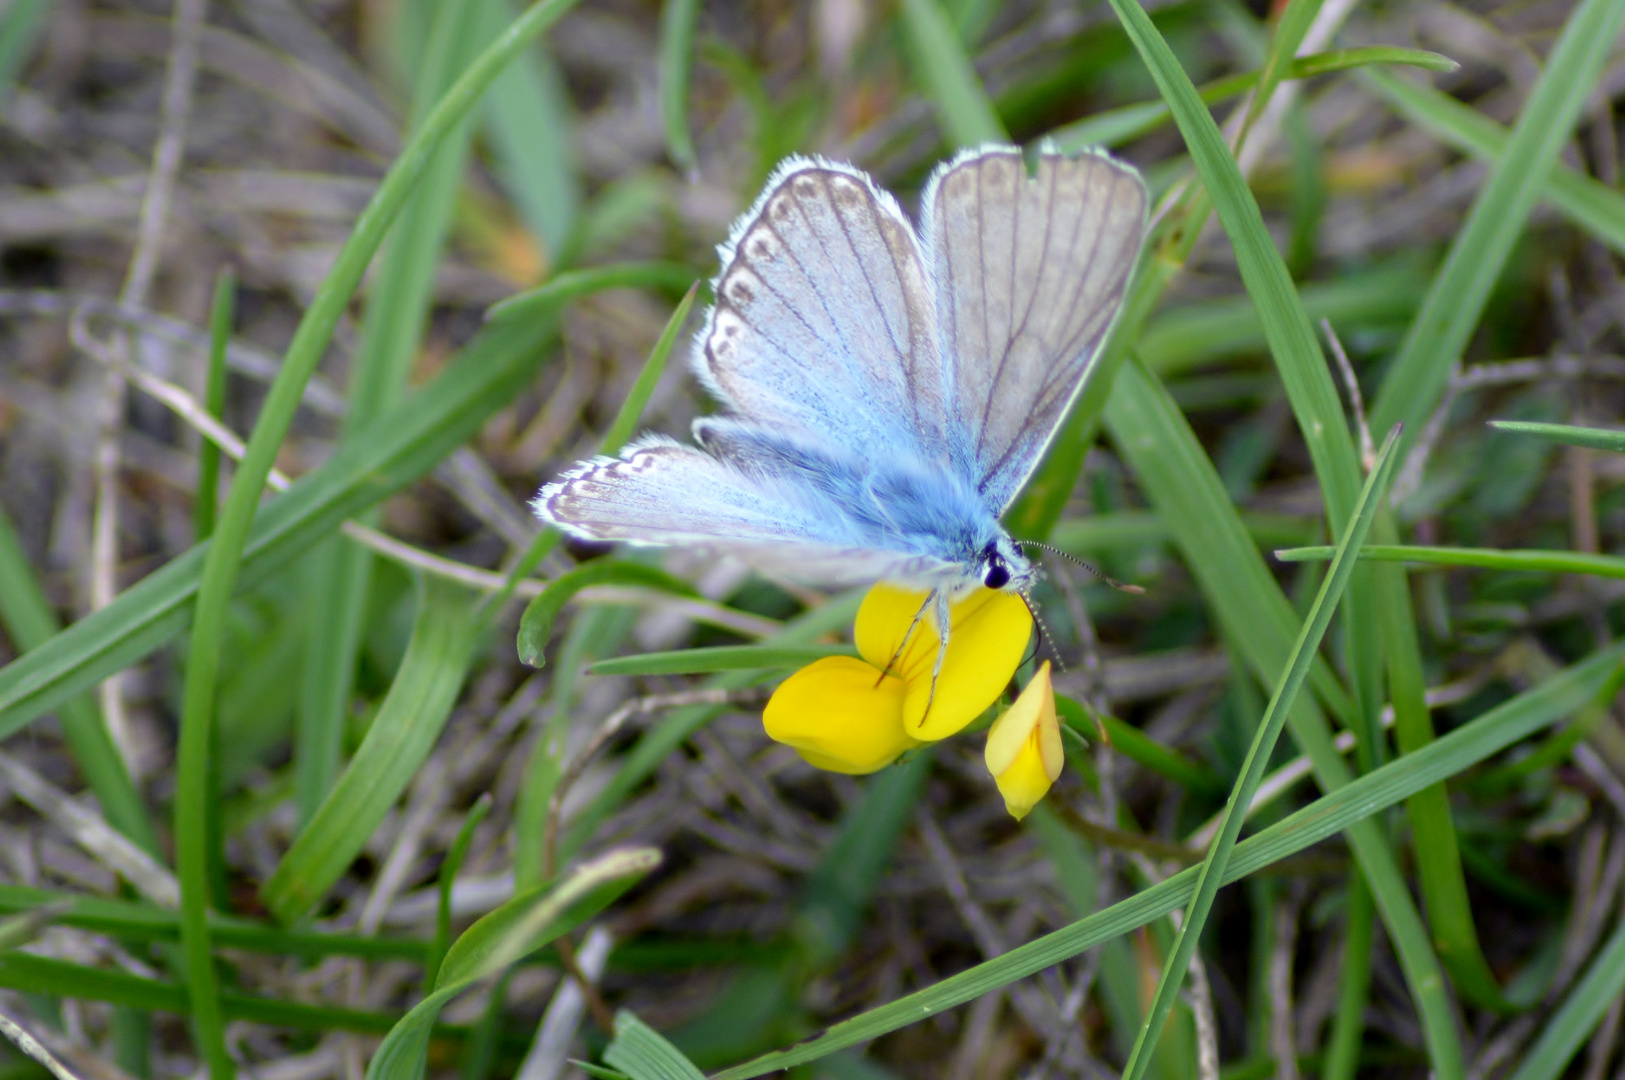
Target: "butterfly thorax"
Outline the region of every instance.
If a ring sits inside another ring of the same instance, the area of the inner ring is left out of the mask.
[[[928,463],[889,447],[872,447],[869,454],[854,453],[799,430],[771,431],[733,419],[709,418],[696,424],[696,435],[703,446],[725,464],[746,473],[753,482],[770,488],[808,520],[841,524],[852,546],[893,551],[900,557],[899,571],[886,577],[899,585],[945,590],[956,597],[978,587],[1022,590],[1032,579],[1035,570],[987,508],[979,493],[945,464]]]

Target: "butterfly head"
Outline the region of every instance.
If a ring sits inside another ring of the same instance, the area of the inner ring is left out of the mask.
[[[1021,551],[1015,542],[1006,536],[1001,536],[989,542],[982,550],[975,566],[976,575],[984,587],[1001,591],[1012,591],[1025,594],[1037,576],[1037,570]]]

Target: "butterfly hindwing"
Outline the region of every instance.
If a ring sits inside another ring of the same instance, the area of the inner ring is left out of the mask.
[[[986,148],[959,157],[938,170],[926,190],[922,204],[925,244],[934,282],[948,383],[951,457],[996,515],[1020,492],[1080,389],[1115,319],[1145,231],[1147,195],[1135,170],[1100,153],[1071,157],[1043,152],[1031,177],[1017,148]]]
[[[836,445],[932,460],[944,452],[944,390],[934,297],[914,229],[893,200],[856,169],[798,157],[781,166],[754,209],[742,219],[730,244],[721,249],[723,269],[716,283],[716,303],[697,342],[695,364],[703,380],[737,416],[764,426],[794,429]]]

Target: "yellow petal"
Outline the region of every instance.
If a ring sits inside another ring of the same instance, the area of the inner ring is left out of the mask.
[[[985,760],[1011,814],[1019,821],[1042,799],[1061,772],[1064,754],[1055,707],[1049,665],[1046,661],[1012,706],[996,720],[989,733],[985,751]]]
[[[865,774],[881,769],[918,743],[905,734],[902,724],[904,684],[894,677],[881,678],[879,670],[853,657],[826,657],[798,671],[776,689],[763,712],[764,726],[769,737],[794,748],[808,763],[823,770],[851,774]]]
[[[870,664],[902,679],[907,688],[903,712],[906,731],[914,739],[931,742],[955,733],[978,716],[998,698],[1019,665],[1031,635],[1032,617],[1023,600],[1015,594],[980,587],[951,606],[949,641],[933,696],[932,677],[940,645],[934,610],[928,608],[911,635],[908,631],[930,596],[925,590],[907,590],[882,583],[871,589],[859,610],[854,635],[859,652]],[[907,646],[898,652],[907,634]]]

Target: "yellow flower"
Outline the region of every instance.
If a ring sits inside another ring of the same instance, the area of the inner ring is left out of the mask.
[[[775,691],[763,714],[768,736],[794,748],[812,765],[830,771],[858,774],[879,770],[912,747],[952,735],[972,721],[998,699],[1020,662],[1031,632],[1032,618],[1020,596],[981,588],[951,606],[949,642],[933,696],[932,679],[940,644],[933,609],[915,622],[929,594],[879,583],[867,594],[857,616],[854,635],[861,658],[828,657],[796,672]]]
[[[1005,801],[1007,809],[1017,820],[1023,819],[1043,797],[1060,774],[1064,759],[1064,751],[1057,718],[1049,662],[1045,661],[1013,705],[995,721],[989,732],[985,752],[985,760]]]

